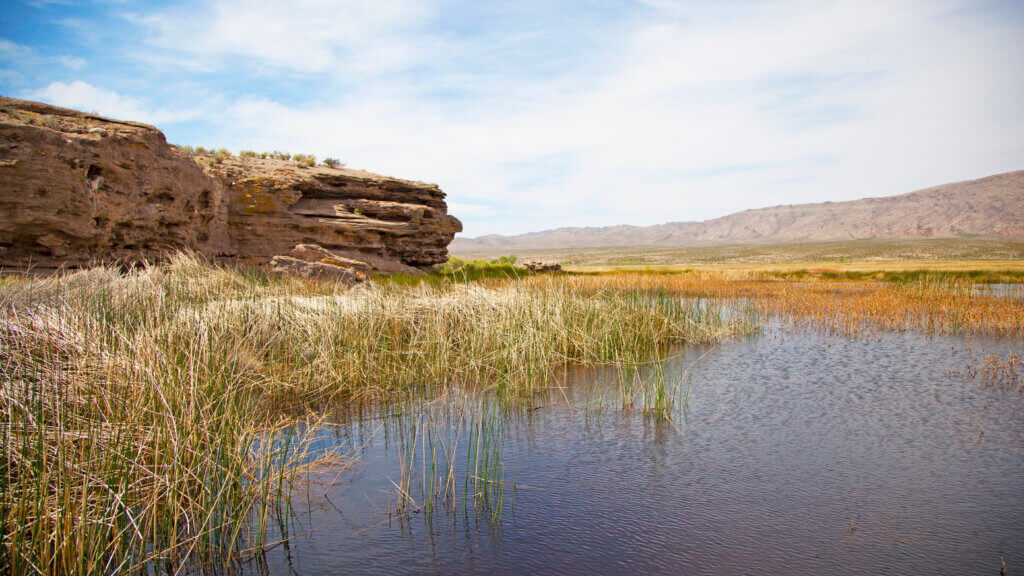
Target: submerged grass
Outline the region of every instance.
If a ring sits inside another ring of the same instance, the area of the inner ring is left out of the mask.
[[[277,277],[259,269],[219,267],[190,255],[179,255],[166,264],[125,272],[105,267],[47,278],[4,278],[0,293],[0,570],[15,573],[186,572],[205,565],[224,567],[264,548],[267,522],[275,515],[287,517],[289,487],[308,469],[333,455],[310,453],[310,436],[288,437],[296,421],[345,403],[386,400],[406,391],[434,396],[450,389],[474,388],[492,391],[507,399],[526,398],[544,386],[560,366],[615,363],[632,367],[680,342],[712,342],[755,328],[642,285],[592,285],[549,276],[462,283],[380,284],[348,289],[337,285]],[[473,485],[463,489],[500,519],[504,486],[492,417],[473,423]],[[645,395],[654,410],[665,404],[654,389]],[[442,476],[441,493],[452,497],[450,476]],[[419,448],[436,454],[434,444],[420,440]],[[451,446],[436,444],[451,462]],[[424,502],[438,490],[427,483]]]

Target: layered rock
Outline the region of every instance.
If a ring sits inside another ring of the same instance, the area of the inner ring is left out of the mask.
[[[295,247],[289,255],[275,255],[270,262],[272,269],[276,271],[311,278],[318,278],[349,283],[358,283],[366,280],[373,269],[367,262],[341,257],[318,245],[300,244]]]
[[[158,260],[170,250],[188,248],[208,255],[267,263],[274,256],[287,255],[299,244],[317,244],[335,256],[362,260],[381,271],[406,271],[447,261],[447,245],[461,228],[461,222],[447,214],[445,195],[436,185],[407,181],[354,170],[310,167],[274,159],[193,157],[168,144],[160,130],[144,124],[124,122],[44,104],[0,97],[0,266],[35,267],[79,266],[99,260]]]
[[[154,259],[174,248],[188,248],[214,255],[231,251],[227,228],[227,195],[221,184],[207,175],[192,159],[166,143],[163,133],[150,125],[123,122],[37,103],[0,98],[0,265],[54,267],[64,264],[79,265],[102,259]]]
[[[234,245],[240,257],[261,260],[286,253],[299,243],[318,244],[338,255],[365,261],[382,271],[409,271],[414,267],[428,266],[447,261],[447,245],[461,228],[461,222],[447,214],[444,193],[435,185],[396,179],[360,171],[322,167],[306,167],[282,160],[228,158],[207,168],[208,172],[217,176],[229,192],[228,220]]]

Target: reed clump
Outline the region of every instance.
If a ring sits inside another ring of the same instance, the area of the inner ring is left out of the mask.
[[[0,287],[0,570],[14,573],[173,572],[188,566],[233,562],[265,547],[266,525],[275,514],[287,516],[287,497],[303,471],[334,455],[311,453],[308,440],[287,435],[297,420],[349,401],[385,399],[400,391],[478,387],[521,398],[541,388],[562,364],[636,363],[678,342],[716,340],[750,329],[673,298],[662,298],[632,287],[593,288],[555,278],[468,283],[366,285],[352,289],[333,284],[279,277],[264,270],[220,267],[184,253],[164,264],[124,272],[105,267],[46,278],[5,278]]]
[[[1004,359],[997,355],[985,354],[983,359],[968,363],[967,368],[967,375],[972,378],[980,378],[984,384],[1008,390],[1024,391],[1024,357],[1017,353],[1011,353]]]
[[[1024,338],[1024,303],[1019,296],[1006,297],[974,292],[971,283],[956,281],[947,282],[926,279],[903,283],[814,280],[806,282],[791,282],[760,272],[725,271],[667,274],[620,273],[573,277],[572,281],[585,290],[595,291],[626,288],[664,295],[671,294],[685,298],[744,299],[762,315],[777,315],[795,324],[808,325],[839,334],[855,336],[877,331],[914,331],[931,334],[953,334]]]

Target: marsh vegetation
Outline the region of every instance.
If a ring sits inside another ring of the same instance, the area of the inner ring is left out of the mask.
[[[45,278],[5,278],[0,290],[3,423],[2,513],[3,565],[16,572],[59,573],[102,572],[229,560],[260,550],[270,509],[287,510],[287,497],[299,472],[334,454],[311,454],[303,436],[272,443],[260,440],[346,403],[386,403],[401,393],[440,394],[449,389],[487,389],[510,401],[527,401],[564,364],[637,366],[677,343],[715,341],[753,329],[673,297],[655,297],[641,289],[588,287],[540,277],[531,281],[384,283],[357,288],[278,277],[259,269],[223,268],[184,254],[166,264],[125,272],[103,267]]]
[[[689,398],[693,375],[666,374],[665,361],[691,346],[739,338],[760,331],[765,319],[851,338],[903,332],[974,337],[1024,338],[1024,308],[1019,298],[975,293],[968,282],[917,278],[894,282],[786,278],[760,272],[633,273],[562,275],[520,273],[512,261],[458,263],[427,277],[388,277],[356,288],[279,276],[258,268],[223,267],[183,253],[163,264],[125,271],[107,266],[48,277],[4,277],[0,283],[0,383],[3,425],[0,499],[3,569],[16,573],[177,572],[210,565],[225,570],[289,538],[293,495],[309,489],[309,475],[347,459],[338,445],[322,442],[321,429],[337,413],[397,414],[391,435],[399,453],[387,503],[389,515],[406,524],[411,514],[467,516],[498,524],[516,492],[516,475],[504,458],[508,422],[529,414],[563,387],[565,369],[603,367],[615,375],[615,395],[588,400],[587,421],[610,409],[634,413],[652,425],[672,427]],[[1020,358],[989,362],[992,379],[1015,380]]]

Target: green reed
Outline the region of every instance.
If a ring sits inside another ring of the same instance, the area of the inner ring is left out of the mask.
[[[346,286],[277,276],[261,269],[221,267],[184,253],[164,264],[125,271],[102,267],[44,278],[3,278],[0,295],[0,570],[17,573],[170,572],[206,564],[227,565],[263,549],[268,522],[287,523],[287,499],[298,473],[332,455],[310,455],[308,437],[271,443],[299,419],[363,399],[384,400],[409,391],[436,397],[448,390],[485,388],[508,400],[527,399],[545,386],[561,366],[618,363],[635,366],[677,343],[715,341],[744,330],[677,301],[626,287],[593,290],[562,277],[541,276],[480,283]],[[465,500],[500,517],[505,487],[500,455],[502,430],[496,413],[477,410],[465,441],[472,449],[473,486]],[[428,503],[436,492],[452,501],[456,439],[428,433],[409,446],[434,468],[427,477],[419,470]],[[668,396],[653,390],[652,411],[662,410]]]

